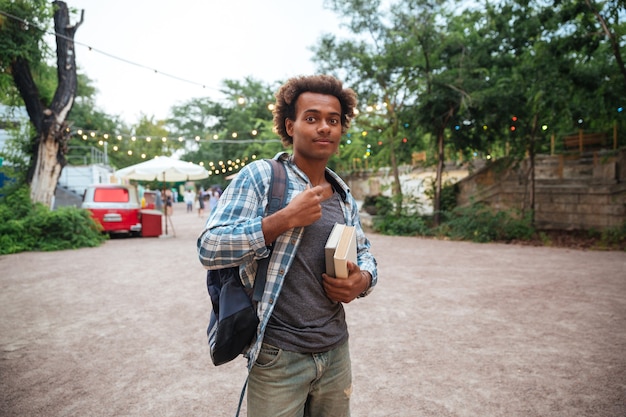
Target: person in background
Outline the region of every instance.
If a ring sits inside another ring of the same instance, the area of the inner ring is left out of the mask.
[[[167,188],[164,192],[165,196],[164,201],[165,199],[165,212],[167,216],[171,216],[173,213],[173,194],[171,190]]]
[[[197,196],[198,212],[198,217],[203,218],[203,215],[205,207],[205,202],[204,197],[205,199],[205,193],[203,188],[201,187],[199,191]]]
[[[209,194],[208,192],[209,198],[208,202],[209,208],[209,213],[210,213],[214,210],[217,205],[218,201],[220,197],[217,187],[214,186],[209,189]]]
[[[196,196],[194,191],[191,189],[186,189],[184,195],[184,200],[186,205],[186,209],[187,213],[193,212],[193,207],[195,200]]]
[[[271,172],[269,163],[259,160],[246,165],[224,191],[216,208],[211,214],[197,241],[198,258],[207,269],[218,269],[239,264],[242,282],[248,288],[252,287],[258,259],[269,255],[268,245],[274,246],[263,297],[256,307],[259,320],[257,334],[244,354],[248,361],[249,372],[247,402],[248,417],[279,416],[342,417],[349,416],[352,379],[347,326],[343,304],[368,295],[377,283],[377,265],[360,222],[358,206],[347,185],[338,175],[327,167],[328,160],[338,151],[342,136],[349,127],[357,101],[354,91],[344,87],[338,79],[325,75],[290,78],[277,92],[274,114],[274,126],[285,145],[292,147],[292,154],[280,153],[274,158],[286,166],[289,185],[287,191],[287,206],[264,218]],[[348,262],[349,276],[345,280],[325,274],[325,243],[336,222],[355,226],[357,238],[357,263]]]

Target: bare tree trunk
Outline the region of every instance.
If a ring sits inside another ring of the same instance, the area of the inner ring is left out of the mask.
[[[39,91],[32,77],[31,71],[27,61],[23,59],[17,59],[10,65],[15,84],[23,99],[31,122],[35,128],[37,135],[32,141],[30,166],[27,175],[27,181],[30,186],[32,202],[41,202],[48,207],[52,206],[55,189],[63,167],[66,163],[65,156],[67,143],[69,136],[66,131],[67,126],[65,121],[73,105],[77,86],[74,40],[75,33],[83,20],[83,16],[78,24],[74,26],[70,25],[68,5],[60,1],[55,1],[54,25],[56,34],[57,54],[57,66],[58,86],[51,103],[47,109],[41,101]]]
[[[403,201],[403,196],[401,184],[399,176],[399,170],[396,155],[396,142],[398,138],[398,119],[393,106],[389,106],[388,109],[391,122],[389,138],[390,152],[390,160],[392,168],[392,172],[394,180],[392,184],[392,193],[396,215],[400,215],[402,213]],[[389,100],[385,101],[389,103]]]
[[[531,134],[529,146],[530,174],[530,200],[529,204],[531,212],[531,223],[534,227],[535,219],[535,201],[536,195],[535,191],[536,185],[535,175],[536,157],[536,148],[535,150],[536,139],[535,135],[537,131],[538,119],[538,114],[536,113],[534,114],[531,130]]]
[[[434,213],[434,222],[437,227],[441,224],[441,210],[442,188],[442,181],[445,159],[444,149],[445,141],[444,134],[447,124],[454,114],[455,109],[452,105],[445,115],[440,126],[437,130],[437,147],[438,159],[435,184]]]
[[[394,196],[395,210],[396,215],[400,215],[402,211],[403,200],[403,196],[402,189],[399,176],[399,171],[396,157],[395,152],[395,142],[397,139],[397,133],[392,133],[392,136],[390,140],[390,160],[392,167],[392,172],[394,179],[392,186],[392,195]]]
[[[440,225],[441,221],[441,206],[442,184],[442,178],[444,166],[444,133],[442,128],[437,134],[437,149],[438,159],[436,173],[435,189],[434,210],[434,222],[436,226]]]

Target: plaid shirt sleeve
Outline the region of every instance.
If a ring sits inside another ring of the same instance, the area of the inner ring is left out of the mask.
[[[265,190],[269,183],[270,165],[264,161],[256,161],[243,168],[232,182],[225,190],[216,207],[210,214],[206,224],[197,241],[197,249],[200,262],[208,269],[217,269],[252,263],[257,264],[253,260],[267,256],[269,252],[266,246],[262,231],[261,223],[267,200]]]

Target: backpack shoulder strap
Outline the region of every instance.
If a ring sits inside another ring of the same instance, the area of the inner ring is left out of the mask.
[[[268,195],[268,207],[267,214],[269,215],[274,213],[285,206],[286,201],[287,175],[286,169],[283,163],[273,159],[265,159],[271,166],[271,177]],[[262,297],[266,281],[267,270],[271,256],[271,252],[269,256],[259,261],[254,285],[253,300],[259,302]],[[274,248],[270,247],[270,252]]]
[[[274,213],[283,207],[284,207],[286,198],[287,174],[284,164],[274,159],[265,159],[272,166],[272,173],[268,195],[268,215]]]

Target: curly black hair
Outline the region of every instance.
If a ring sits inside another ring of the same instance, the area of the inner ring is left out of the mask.
[[[351,88],[343,88],[342,82],[333,76],[327,75],[312,75],[310,76],[301,76],[292,78],[282,85],[275,95],[276,101],[273,113],[273,117],[274,129],[281,139],[283,144],[287,147],[293,144],[293,138],[286,133],[285,122],[286,119],[295,120],[296,114],[295,104],[299,95],[305,92],[309,92],[332,95],[338,98],[342,109],[341,121],[342,127],[342,134],[346,132],[350,126],[351,119],[354,117],[354,112],[357,102],[357,95]]]

